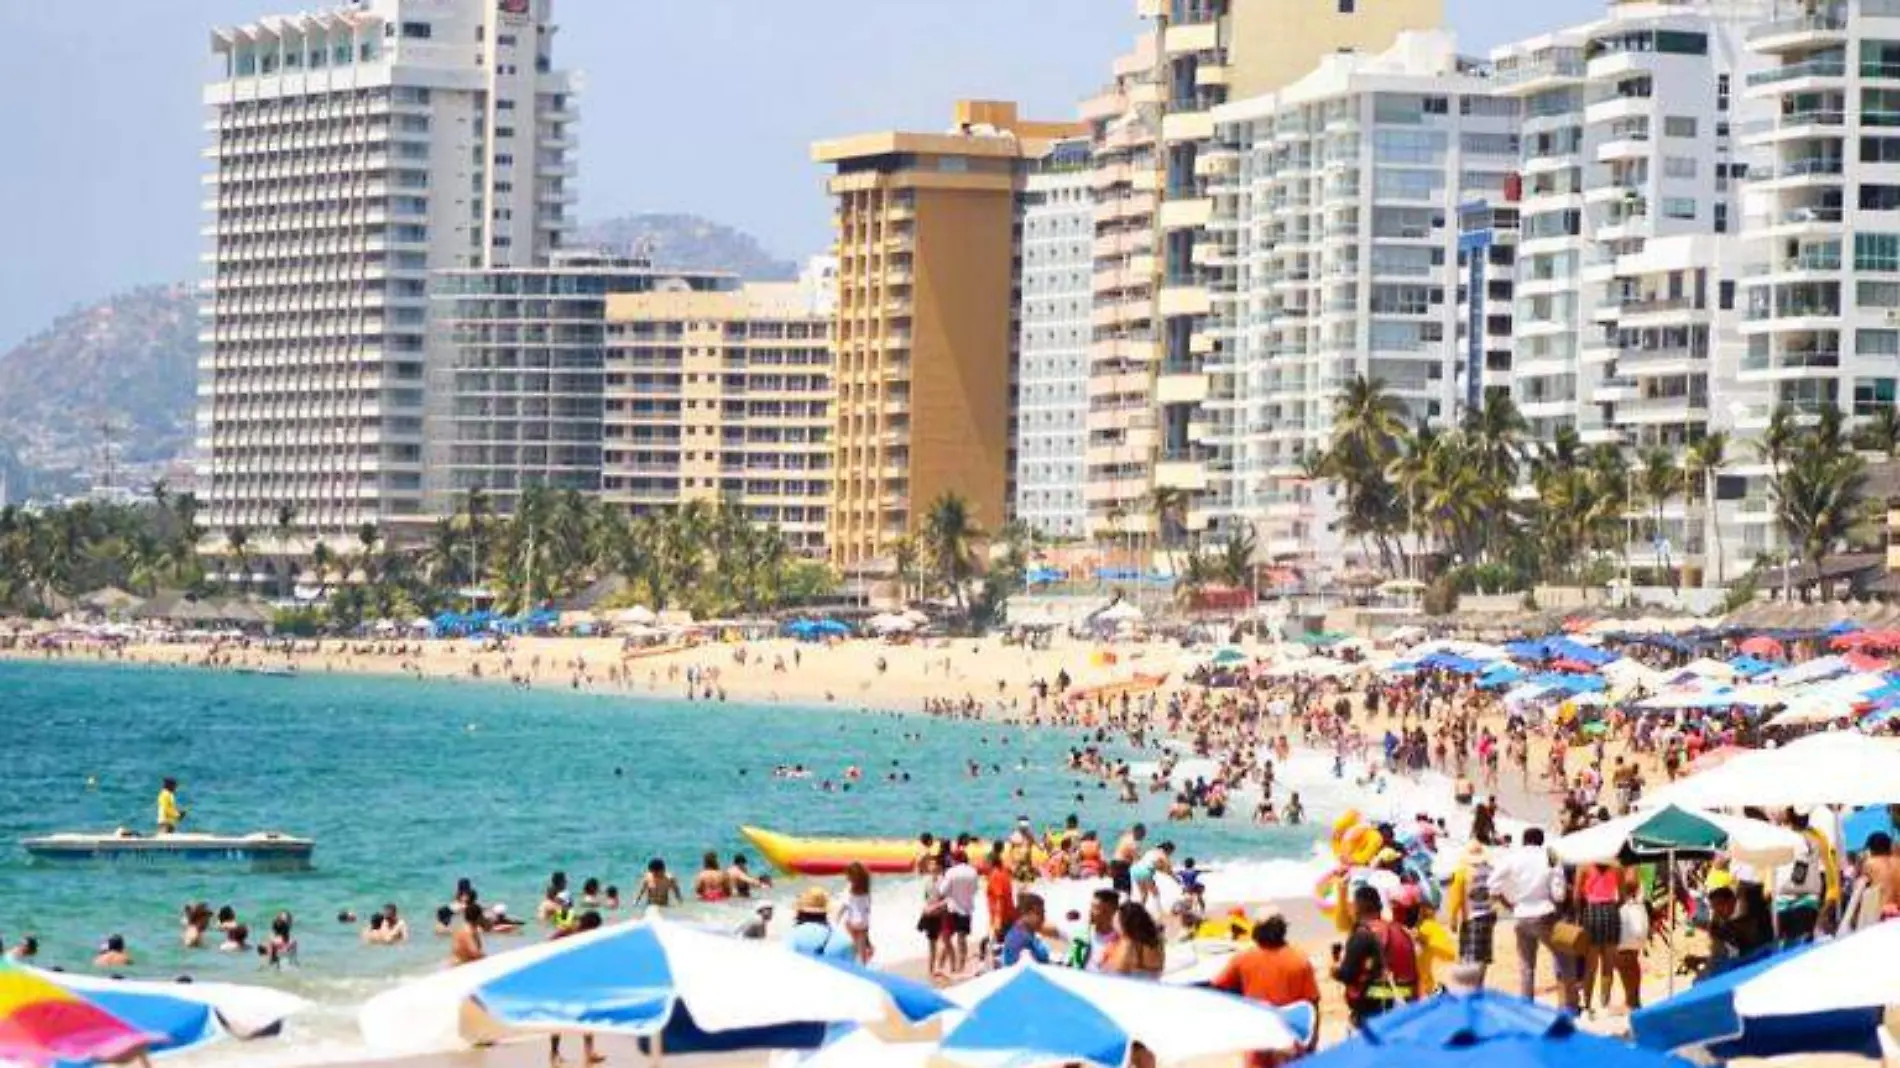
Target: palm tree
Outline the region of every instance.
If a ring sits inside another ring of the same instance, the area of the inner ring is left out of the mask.
[[[1771,494],[1781,480],[1783,467],[1800,432],[1793,407],[1783,402],[1777,405],[1772,412],[1767,426],[1754,446],[1758,455],[1769,464]],[[1784,602],[1791,599],[1791,572],[1794,547],[1791,542],[1783,541],[1782,596]]]
[[[1332,437],[1324,459],[1316,469],[1337,482],[1345,495],[1342,524],[1347,534],[1377,544],[1382,562],[1390,571],[1393,554],[1390,536],[1399,523],[1398,493],[1387,476],[1386,467],[1398,453],[1404,433],[1404,404],[1387,392],[1381,380],[1360,375],[1350,380],[1336,401]]]
[[[1729,438],[1726,432],[1712,431],[1691,444],[1685,455],[1685,471],[1699,490],[1703,499],[1707,526],[1713,537],[1716,583],[1718,587],[1725,585],[1725,564],[1719,517],[1717,513],[1717,487],[1721,472],[1726,463],[1726,455]]]
[[[357,560],[359,569],[364,573],[364,586],[374,585],[377,581],[374,556],[377,544],[380,540],[380,532],[374,523],[365,522],[359,526],[356,532],[359,549]]]
[[[297,515],[297,509],[293,504],[285,503],[279,505],[276,511],[276,522],[275,527],[277,540],[279,579],[279,596],[287,598],[290,594],[294,579],[288,546]]]
[[[1832,419],[1824,409],[1816,426],[1798,434],[1784,447],[1783,460],[1770,484],[1778,519],[1791,551],[1798,548],[1801,558],[1817,569],[1824,558],[1846,543],[1865,515],[1866,463],[1858,454],[1840,449],[1842,421],[1837,408]],[[1784,566],[1784,590],[1791,585],[1790,566]]]
[[[458,583],[458,576],[461,565],[462,541],[459,530],[452,519],[444,518],[436,521],[431,528],[430,539],[422,554],[422,560],[429,582],[438,587],[452,587]]]
[[[1886,405],[1875,410],[1859,428],[1855,435],[1856,447],[1865,451],[1883,454],[1888,459],[1900,458],[1900,407]]]
[[[317,585],[315,600],[323,601],[327,594],[332,570],[337,564],[334,552],[324,540],[318,539],[313,546],[312,555],[312,567],[316,575]]]
[[[1219,576],[1224,583],[1237,589],[1253,587],[1254,562],[1258,547],[1257,535],[1251,525],[1245,525],[1230,532],[1221,545],[1218,567]]]
[[[906,534],[893,539],[890,545],[893,561],[899,584],[900,599],[908,603],[911,599],[912,579],[916,572],[919,562],[919,550],[916,537]]]
[[[940,580],[948,586],[961,614],[967,615],[968,608],[965,593],[965,584],[974,572],[975,543],[981,536],[965,498],[953,492],[945,492],[932,503],[926,515],[922,532],[923,542]]]
[[[250,532],[245,526],[236,526],[226,530],[226,539],[228,548],[237,561],[240,587],[248,586],[250,580],[249,549]]]
[[[1428,424],[1421,422],[1415,430],[1401,441],[1399,454],[1386,464],[1385,473],[1397,486],[1404,508],[1404,532],[1413,536],[1412,550],[1403,554],[1407,577],[1416,577],[1415,559],[1424,548],[1422,534],[1430,525],[1428,502],[1432,455],[1438,444],[1438,435]]]
[[[1174,562],[1174,550],[1184,529],[1189,502],[1189,493],[1177,487],[1157,485],[1149,490],[1149,510],[1156,523],[1158,546],[1168,560],[1172,571]]]
[[[1680,492],[1682,487],[1682,472],[1673,453],[1668,449],[1658,446],[1644,452],[1638,477],[1640,493],[1651,506],[1653,544],[1658,552],[1658,566],[1669,572],[1673,589],[1680,587],[1680,578],[1671,565],[1668,541],[1663,535],[1664,523],[1663,514],[1668,501]]]

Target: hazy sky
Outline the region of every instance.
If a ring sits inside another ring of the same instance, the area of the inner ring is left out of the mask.
[[[1137,32],[1133,0],[557,0],[557,64],[583,73],[579,158],[582,219],[639,211],[690,211],[749,230],[780,256],[803,257],[829,241],[828,207],[806,149],[814,139],[895,125],[934,130],[946,122],[951,101],[960,96],[1015,98],[1037,117],[1063,118],[1105,81],[1109,64]],[[211,25],[323,5],[315,0],[0,0],[0,102],[0,352],[73,306],[136,284],[195,278],[198,265],[204,110],[199,103]],[[1472,52],[1601,12],[1604,0],[1445,0],[1463,47]]]

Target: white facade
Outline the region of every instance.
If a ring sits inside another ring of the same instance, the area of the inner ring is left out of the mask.
[[[1493,56],[1498,90],[1524,100],[1522,187],[1514,321],[1513,394],[1536,442],[1574,432],[1582,445],[1621,447],[1634,461],[1645,449],[1664,448],[1677,455],[1711,431],[1737,429],[1735,415],[1754,402],[1754,391],[1736,375],[1743,361],[1737,281],[1752,272],[1741,190],[1762,165],[1762,110],[1744,88],[1760,65],[1743,40],[1765,11],[1758,0],[1611,3],[1603,19],[1498,49]],[[1720,504],[1720,536],[1701,502],[1669,501],[1657,530],[1649,506],[1633,513],[1631,564],[1739,574],[1761,543],[1768,511],[1738,503]],[[1709,554],[1719,540],[1729,560],[1719,570]],[[1742,466],[1748,451],[1739,441],[1729,453]]]
[[[1089,369],[1093,283],[1094,208],[1088,142],[1060,143],[1028,179],[1022,207],[1014,495],[1013,515],[1043,536],[1054,539],[1080,539],[1089,535],[1085,497]]]
[[[210,110],[206,209],[212,214],[201,340],[198,435],[206,523],[215,530],[273,530],[280,505],[295,508],[298,533],[341,539],[363,524],[413,517],[423,511],[424,385],[429,360],[428,272],[448,268],[520,267],[546,263],[570,227],[574,102],[567,76],[552,70],[550,0],[360,0],[351,6],[213,30],[212,47],[224,70],[203,95]]]
[[[1356,375],[1379,379],[1405,403],[1410,421],[1448,422],[1459,403],[1458,205],[1467,200],[1500,198],[1517,154],[1517,100],[1493,95],[1486,79],[1459,58],[1448,33],[1403,33],[1392,49],[1378,56],[1336,55],[1282,92],[1215,108],[1218,136],[1234,159],[1212,185],[1215,207],[1209,260],[1220,268],[1214,323],[1220,351],[1207,360],[1209,379],[1201,410],[1215,453],[1209,505],[1221,520],[1256,521],[1261,551],[1271,557],[1337,564],[1343,552],[1328,494],[1307,476],[1303,461],[1328,446],[1338,394]]]

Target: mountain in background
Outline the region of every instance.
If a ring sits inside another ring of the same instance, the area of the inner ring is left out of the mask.
[[[116,446],[117,459],[129,466],[161,462],[184,452],[193,434],[198,322],[196,292],[187,284],[142,287],[72,311],[0,357],[0,463],[9,464],[11,479],[22,478],[38,493],[68,486],[76,474],[99,463],[108,434]]]
[[[117,461],[129,470],[120,484],[139,486],[148,474],[187,452],[193,436],[198,344],[197,292],[189,283],[138,288],[65,313],[44,330],[0,356],[0,471],[5,473],[12,500],[82,490],[101,461],[107,429],[117,446]],[[730,270],[751,281],[795,279],[799,264],[776,258],[749,234],[693,215],[651,213],[607,219],[582,227],[574,241],[627,254],[646,242],[655,264],[684,268]]]
[[[647,213],[606,219],[580,225],[571,244],[597,247],[623,255],[641,251],[645,242],[654,264],[685,269],[733,271],[748,281],[781,281],[795,279],[800,271],[798,262],[776,258],[748,233],[690,214]]]

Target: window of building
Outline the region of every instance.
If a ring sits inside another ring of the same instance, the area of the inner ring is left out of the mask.
[[[1338,12],[1341,14],[1352,14],[1355,10],[1355,0],[1338,0]]]
[[[1697,121],[1694,117],[1684,116],[1666,116],[1664,123],[1665,137],[1695,138],[1697,129]]]
[[[1862,184],[1859,188],[1859,205],[1862,210],[1873,211],[1891,211],[1900,210],[1900,186],[1888,185]]]
[[[1855,332],[1855,350],[1857,354],[1864,355],[1887,356],[1900,355],[1900,331],[1885,329],[1862,329]]]
[[[1693,198],[1663,198],[1661,202],[1664,218],[1692,220],[1697,216],[1697,204]]]
[[[1857,270],[1880,271],[1900,271],[1900,234],[1856,233],[1855,238],[1855,266]]]
[[[1859,416],[1870,416],[1880,409],[1893,407],[1896,400],[1896,383],[1894,378],[1856,378],[1854,388],[1854,415]]]
[[[430,39],[432,35],[432,25],[425,22],[402,22],[401,27],[401,36],[406,39]]]
[[[1900,137],[1862,137],[1860,141],[1860,161],[1870,163],[1893,163],[1900,162]]]
[[[1697,161],[1694,157],[1668,156],[1664,162],[1664,172],[1666,177],[1674,178],[1693,179],[1697,172]]]

